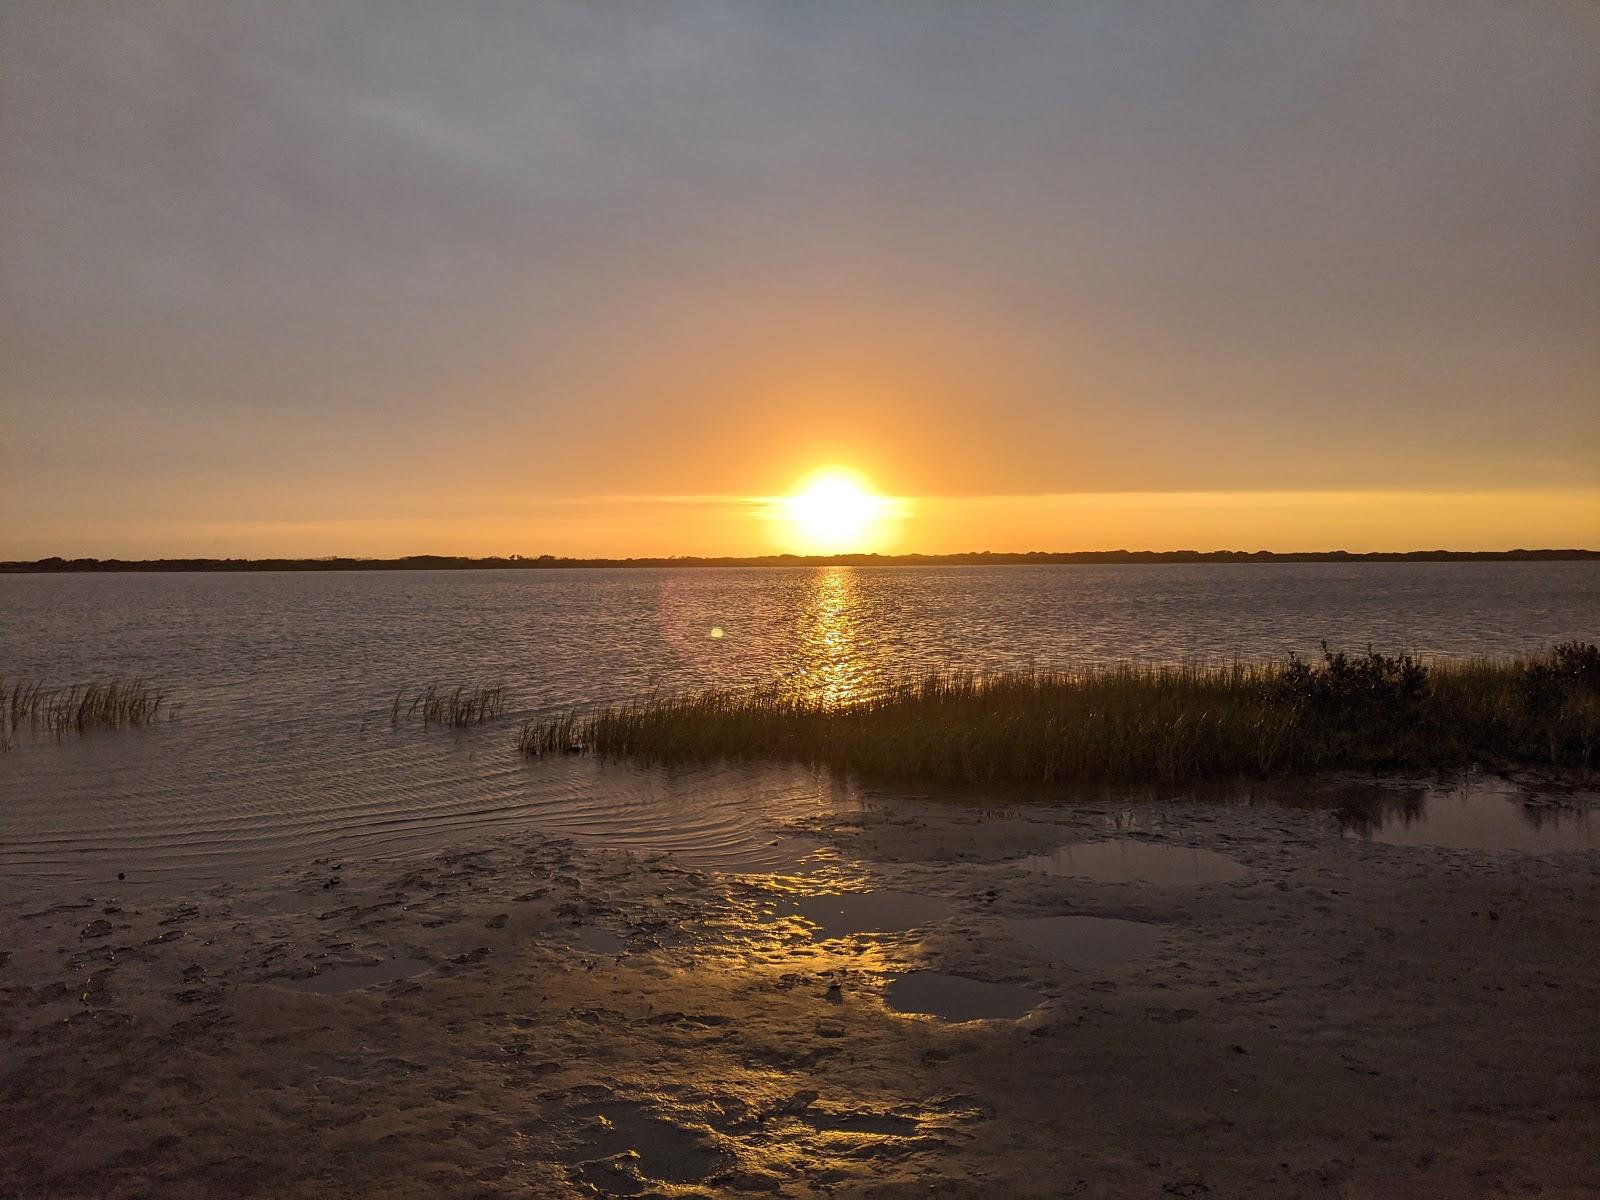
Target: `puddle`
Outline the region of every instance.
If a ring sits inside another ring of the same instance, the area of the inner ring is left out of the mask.
[[[591,953],[604,954],[618,954],[624,949],[625,943],[623,938],[609,930],[598,926],[581,926],[571,932],[571,940],[577,948]]]
[[[1005,864],[1027,870],[1106,883],[1145,883],[1163,886],[1181,886],[1227,882],[1246,877],[1249,869],[1232,860],[1209,850],[1129,839],[1111,839],[1094,842],[1072,843]]]
[[[1431,846],[1455,849],[1533,853],[1566,852],[1600,849],[1600,821],[1594,811],[1564,807],[1500,781],[1481,781],[1454,790],[1430,787],[1370,791],[1346,799],[1337,811],[1346,836],[1396,845]]]
[[[992,983],[937,971],[917,971],[893,979],[885,988],[885,999],[889,1007],[898,1012],[931,1015],[952,1023],[986,1019],[1015,1020],[1025,1015],[1040,1003],[1040,997],[1027,989],[1016,985]]]
[[[798,915],[816,926],[821,939],[834,938],[869,932],[894,932],[925,925],[949,917],[954,906],[948,901],[919,894],[889,890],[792,898],[781,902],[778,909],[779,915]]]
[[[280,986],[302,991],[324,994],[341,993],[408,978],[428,969],[431,964],[421,959],[401,956],[370,964],[344,965],[326,968],[311,976],[301,979],[272,981]]]
[[[703,1131],[676,1123],[629,1102],[597,1105],[588,1115],[581,1137],[579,1153],[591,1159],[578,1165],[576,1175],[605,1194],[630,1194],[644,1189],[637,1185],[646,1180],[691,1185],[728,1166],[732,1157]]]
[[[1050,916],[1037,918],[1012,919],[1005,922],[1006,929],[1021,943],[1037,953],[1059,963],[1086,968],[1110,968],[1120,966],[1149,954],[1157,948],[1165,930],[1160,926],[1132,921],[1088,916]]]

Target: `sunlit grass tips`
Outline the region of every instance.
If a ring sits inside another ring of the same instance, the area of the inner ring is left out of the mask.
[[[757,758],[814,762],[880,776],[966,782],[1176,781],[1230,774],[1262,775],[1332,769],[1424,769],[1470,764],[1528,763],[1589,769],[1600,763],[1600,651],[1593,646],[1569,644],[1536,659],[1423,663],[1405,656],[1324,654],[1322,661],[1212,666],[1123,664],[1070,671],[942,672],[882,682],[854,703],[838,705],[781,687],[690,692],[525,723],[519,740],[522,753],[534,756],[583,750],[662,763]]]

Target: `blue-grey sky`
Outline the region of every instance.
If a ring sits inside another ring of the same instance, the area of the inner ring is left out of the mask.
[[[772,494],[818,463],[845,462],[929,512],[1007,511],[1006,548],[1120,545],[1115,513],[1096,526],[1059,498],[1103,494],[1410,494],[1416,529],[1350,516],[1349,545],[1470,536],[1490,493],[1523,497],[1526,544],[1600,538],[1600,6],[1522,2],[692,3],[2,3],[0,12],[0,555],[439,551],[684,552],[761,549],[738,498]],[[911,548],[958,549],[985,530],[931,517],[904,530]],[[1247,546],[1258,529],[1233,505],[1205,540]],[[1326,521],[1273,531],[1280,543],[1341,537]]]

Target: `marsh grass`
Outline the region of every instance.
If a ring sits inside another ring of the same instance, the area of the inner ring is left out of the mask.
[[[65,689],[50,689],[34,681],[8,685],[0,679],[0,748],[8,748],[21,727],[41,730],[59,740],[67,734],[143,725],[156,721],[165,707],[169,716],[174,715],[167,689],[154,686],[140,678],[74,685]]]
[[[1321,661],[1211,666],[1125,664],[1072,671],[942,672],[884,682],[850,704],[834,705],[780,688],[709,691],[672,695],[524,724],[519,748],[532,756],[579,750],[664,762],[765,758],[815,762],[880,776],[966,782],[1178,781],[1217,775],[1263,775],[1335,768],[1394,769],[1519,762],[1591,769],[1600,757],[1600,649],[1570,643],[1534,660],[1423,663],[1405,656],[1323,654]]]
[[[409,695],[403,690],[394,697],[391,714],[391,724],[397,728],[404,719],[420,720],[425,727],[440,725],[458,728],[484,724],[500,716],[504,710],[504,687],[456,687],[447,691],[437,684],[432,684]]]

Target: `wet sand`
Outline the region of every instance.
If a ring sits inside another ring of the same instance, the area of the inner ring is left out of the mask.
[[[1600,853],[1510,854],[1358,841],[1324,810],[1161,803],[1123,818],[1106,808],[1003,811],[930,801],[807,818],[787,830],[824,846],[787,874],[726,876],[526,832],[396,861],[318,861],[274,879],[177,896],[108,886],[84,897],[13,896],[0,904],[0,1197],[1006,1196],[1591,1197],[1600,1194],[1600,969]],[[1071,855],[1120,868],[1091,880],[1050,865],[1112,835],[1124,845]],[[1206,881],[1151,883],[1152,862],[1183,859]]]

